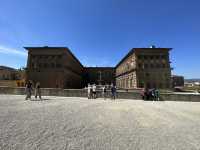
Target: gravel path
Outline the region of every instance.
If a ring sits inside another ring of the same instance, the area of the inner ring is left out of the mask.
[[[105,101],[101,99],[93,100],[88,100],[84,98],[45,97],[44,101],[25,101],[23,96],[0,95],[0,150],[86,150],[176,150],[200,150],[200,103],[190,102],[156,102],[135,100],[119,100],[113,101],[109,100]]]

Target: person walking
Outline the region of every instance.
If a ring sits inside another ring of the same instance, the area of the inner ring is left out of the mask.
[[[40,100],[42,99],[41,96],[40,82],[37,82],[35,88],[35,96],[36,100],[38,95]]]
[[[26,96],[25,100],[28,100],[30,98],[31,100],[31,96],[32,92],[31,94],[32,90],[32,84],[30,80],[26,83],[25,93],[26,91]]]

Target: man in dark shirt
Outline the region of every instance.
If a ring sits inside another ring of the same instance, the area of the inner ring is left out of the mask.
[[[115,100],[116,96],[116,86],[113,85],[111,88],[111,91],[112,97],[110,98]]]
[[[35,96],[36,100],[38,95],[41,100],[41,94],[40,83],[38,82],[36,83],[35,92]]]

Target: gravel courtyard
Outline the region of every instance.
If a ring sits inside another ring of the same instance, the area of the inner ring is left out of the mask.
[[[157,102],[134,100],[118,100],[114,101],[108,100],[105,101],[101,99],[93,100],[88,100],[84,98],[48,97],[44,97],[44,101],[37,101],[33,99],[32,101],[25,101],[24,96],[0,95],[0,150],[84,150],[176,150],[200,150],[200,103],[190,102]]]

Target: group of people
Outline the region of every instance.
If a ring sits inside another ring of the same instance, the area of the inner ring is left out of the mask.
[[[111,93],[109,91],[109,88],[107,86],[103,85],[102,87],[101,85],[100,91],[99,89],[100,94],[104,99],[105,101],[107,97],[109,97],[112,99],[114,99],[115,101],[116,95],[116,86],[113,85],[112,84],[110,89]],[[97,87],[94,83],[93,85],[88,84],[87,91],[88,89],[88,99],[96,99],[97,97]],[[109,92],[110,94],[110,96],[109,96]]]
[[[92,85],[88,84],[88,99],[96,99],[97,98],[96,91],[96,85],[94,84]]]
[[[111,84],[111,86],[106,86],[104,85],[99,88],[101,89],[98,89],[98,96],[104,98],[105,101],[107,97],[108,99],[109,97],[114,100],[116,99],[116,96],[117,90],[115,85]],[[34,90],[35,92],[35,98],[37,99],[38,95],[40,100],[41,99],[42,99],[41,95],[41,91],[40,82],[37,82],[35,85],[35,87],[33,87],[33,83],[30,81],[29,80],[26,84],[25,93],[26,91],[26,100],[31,99],[31,97]],[[154,88],[153,89],[143,88],[140,94],[143,100],[148,100],[159,101],[160,99],[160,94],[158,89]],[[88,99],[96,99],[97,97],[97,86],[95,84],[91,85],[89,83],[87,88],[88,94]]]
[[[34,89],[33,87],[33,83],[30,81],[29,80],[26,84],[25,93],[26,91],[26,99],[25,97],[26,100],[31,99],[32,93],[35,89],[35,97],[37,100],[38,95],[40,100],[41,98],[42,100],[41,93],[40,84],[41,83],[37,82]]]
[[[152,89],[144,88],[143,90],[142,88],[141,95],[142,99],[144,100],[148,100],[159,101],[160,99],[160,95],[159,97],[160,94],[158,89],[154,88]]]

